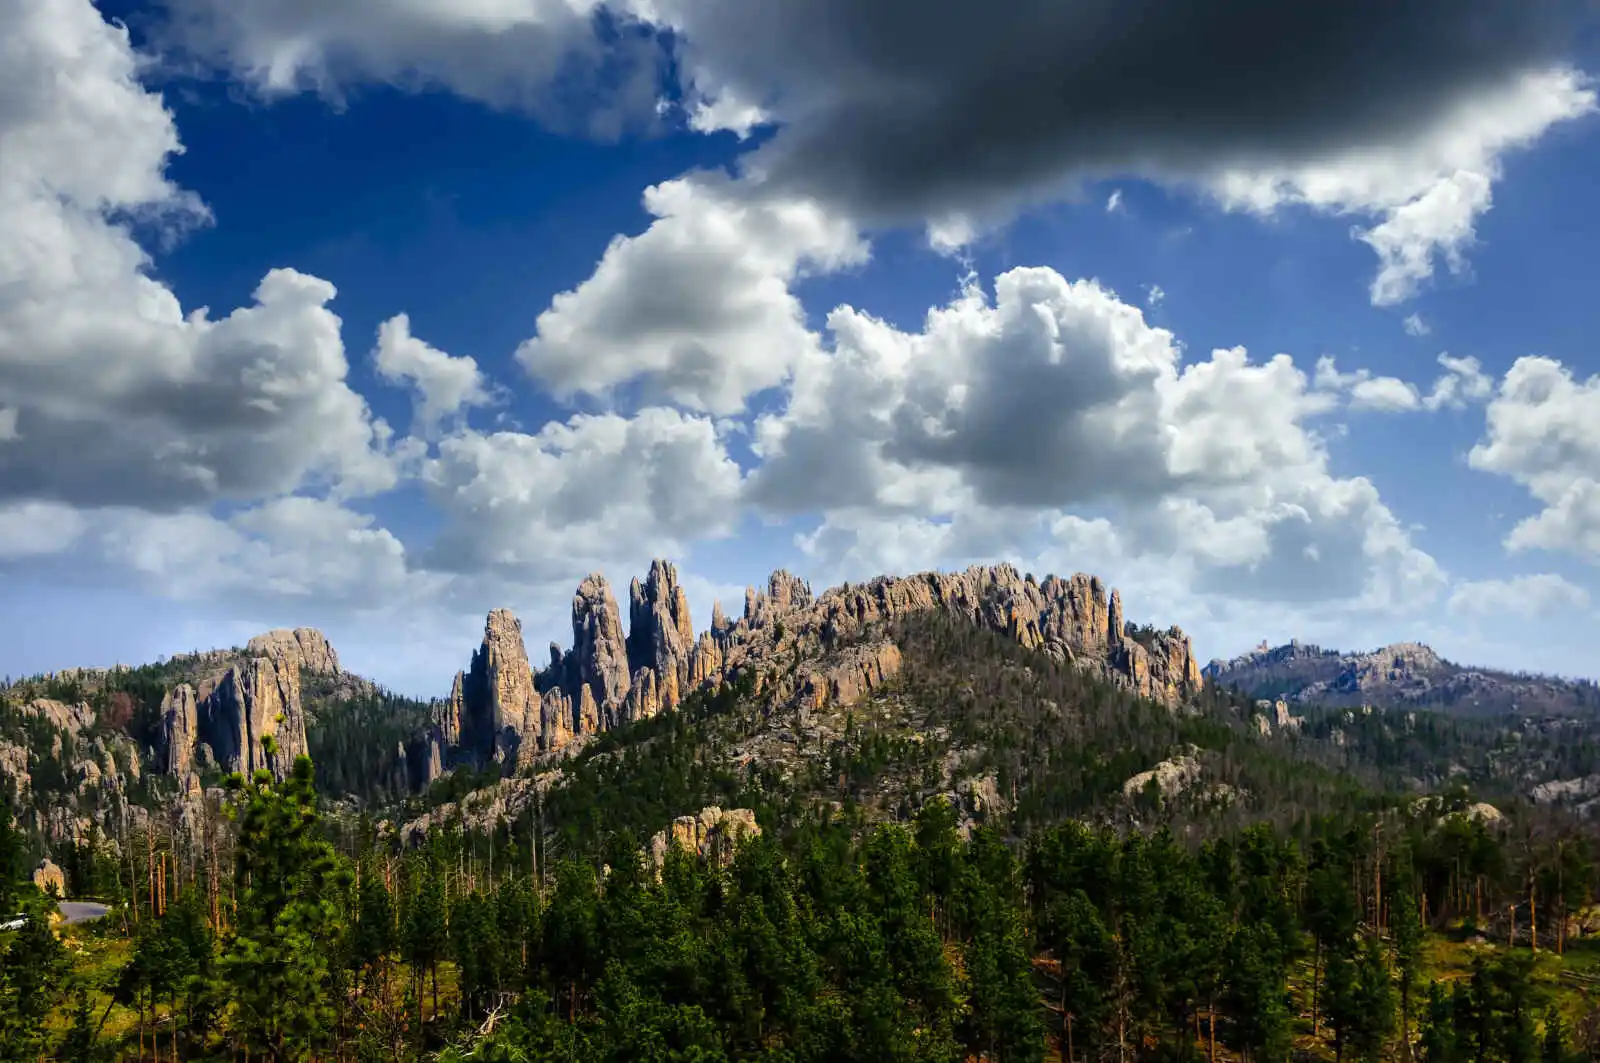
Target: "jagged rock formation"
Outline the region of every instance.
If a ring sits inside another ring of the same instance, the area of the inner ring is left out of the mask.
[[[486,619],[483,641],[474,654],[468,671],[457,675],[441,730],[444,735],[455,734],[457,744],[481,759],[499,761],[515,757],[525,741],[536,742],[541,720],[540,703],[523,641],[520,621],[507,609],[495,609]]]
[[[619,704],[628,694],[631,683],[626,640],[616,602],[607,579],[598,574],[592,574],[580,583],[572,603],[573,649],[564,659],[569,684],[579,688],[576,697],[581,698],[586,694],[596,708],[606,708]],[[581,721],[588,721],[590,713],[586,708],[579,713]]]
[[[254,657],[229,669],[204,699],[200,715],[200,734],[211,755],[224,770],[249,774],[264,768],[280,779],[286,776],[295,758],[307,752],[306,723],[301,700],[299,668],[295,658]],[[271,736],[274,749],[269,754],[262,741]]]
[[[1275,648],[1263,643],[1253,651],[1230,660],[1212,660],[1204,674],[1225,685],[1236,685],[1246,693],[1326,706],[1401,705],[1483,714],[1568,715],[1600,708],[1600,689],[1594,683],[1465,667],[1444,659],[1424,643],[1400,642],[1362,653],[1343,653],[1296,641]]]
[[[160,768],[167,774],[180,777],[187,776],[193,767],[199,739],[199,712],[195,690],[189,683],[183,683],[167,693],[162,701],[161,746]]]
[[[163,697],[157,765],[165,773],[182,779],[186,790],[198,788],[197,770],[212,764],[224,771],[248,774],[264,768],[280,779],[286,776],[296,758],[308,752],[301,680],[303,670],[322,675],[341,675],[336,654],[320,631],[306,628],[269,632],[251,639],[242,656],[203,655],[196,659],[215,668],[192,683],[179,683]],[[262,740],[271,737],[273,749],[269,754]]]
[[[1143,695],[1174,704],[1201,682],[1189,640],[1180,629],[1130,631],[1123,620],[1120,596],[1093,577],[1078,575],[1068,579],[1051,576],[1040,582],[1019,574],[1013,566],[976,566],[954,574],[931,572],[903,578],[880,577],[865,584],[838,586],[813,600],[808,587],[785,572],[774,573],[766,595],[747,591],[745,616],[720,639],[724,673],[787,654],[814,655],[860,638],[869,628],[937,609],[1013,638],[1025,646],[1096,671]]]
[[[342,674],[336,652],[321,631],[311,628],[276,629],[250,639],[246,646],[246,654],[252,657],[267,657],[276,660],[293,660],[301,671],[316,674],[337,676]]]
[[[626,643],[628,663],[634,687],[643,684],[653,686],[648,700],[641,694],[637,717],[676,707],[691,681],[690,662],[696,640],[686,595],[678,580],[677,568],[667,561],[653,561],[647,579],[642,583],[636,578],[630,586],[630,625]]]
[[[644,580],[631,581],[627,633],[608,581],[597,573],[582,580],[572,602],[573,648],[564,652],[552,644],[549,665],[534,676],[528,663],[518,620],[504,609],[491,613],[470,670],[459,674],[425,741],[413,746],[413,777],[429,782],[455,757],[528,763],[592,734],[673,709],[696,688],[749,674],[757,692],[810,708],[850,705],[893,680],[901,666],[899,649],[878,630],[919,613],[940,609],[1015,639],[1026,646],[1089,669],[1143,695],[1174,704],[1199,688],[1200,674],[1187,637],[1177,627],[1163,631],[1126,625],[1119,595],[1088,575],[1034,581],[1009,565],[976,566],[961,573],[929,573],[842,586],[815,597],[808,583],[783,570],[772,573],[765,590],[747,589],[742,617],[732,622],[716,603],[708,630],[697,636],[675,565],[657,560]]]
[[[671,847],[678,847],[699,858],[708,858],[723,864],[730,861],[737,843],[744,838],[757,836],[762,832],[752,810],[739,808],[723,810],[715,805],[701,810],[697,815],[686,815],[675,818],[669,828],[654,835],[646,849],[647,858],[651,869],[660,870]]]

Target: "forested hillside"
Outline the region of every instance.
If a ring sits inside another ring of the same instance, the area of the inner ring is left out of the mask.
[[[954,808],[935,799],[907,822],[869,826],[825,812],[766,822],[730,852],[646,854],[628,833],[607,831],[599,858],[556,858],[442,827],[409,849],[361,824],[353,834],[323,830],[308,758],[280,784],[265,772],[233,789],[237,818],[198,857],[159,843],[130,869],[100,865],[98,890],[121,903],[110,917],[57,938],[43,917],[44,900],[8,878],[5,901],[30,913],[23,926],[0,937],[0,1043],[7,1059],[211,1058],[644,1060],[1287,1059],[1293,1051],[1364,1060],[1412,1057],[1432,1063],[1574,1059],[1595,1049],[1589,989],[1600,956],[1587,936],[1596,872],[1586,835],[1558,824],[1495,825],[1439,810],[1304,820],[1292,836],[1260,824],[1189,845],[1169,831],[1123,832],[1068,821],[1015,839],[988,825],[961,836]]]

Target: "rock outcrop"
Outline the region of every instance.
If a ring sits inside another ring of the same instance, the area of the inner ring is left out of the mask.
[[[336,652],[321,631],[311,628],[276,629],[251,638],[246,645],[246,654],[252,657],[268,657],[277,660],[293,660],[300,670],[305,673],[338,676],[342,674]]]
[[[580,583],[572,602],[573,648],[564,659],[567,683],[577,691],[572,695],[580,700],[586,695],[598,709],[608,709],[620,705],[627,694],[631,683],[626,637],[623,630],[617,605],[608,581],[600,574],[591,574]]]
[[[480,760],[520,759],[537,750],[542,723],[541,703],[523,641],[520,621],[507,609],[495,609],[487,615],[482,643],[474,654],[468,672],[458,674],[440,726],[443,735],[456,734],[456,744]]]
[[[193,768],[199,741],[199,708],[194,687],[185,682],[164,695],[161,707],[160,768],[164,773],[179,777],[187,776]]]
[[[753,812],[748,809],[722,809],[715,805],[701,810],[698,814],[676,817],[668,828],[654,835],[646,849],[649,865],[658,871],[664,863],[667,853],[675,846],[694,856],[724,864],[730,862],[739,840],[760,835],[761,831]]]
[[[808,667],[800,679],[796,692],[797,698],[805,708],[814,710],[836,705],[848,706],[885,685],[899,673],[902,663],[901,651],[893,642],[882,641],[864,645],[848,647],[835,656],[824,666]]]
[[[1158,794],[1164,799],[1175,797],[1185,792],[1200,779],[1202,771],[1200,762],[1192,756],[1182,755],[1159,763],[1151,769],[1137,774],[1124,781],[1123,792],[1126,797],[1137,797],[1153,784]]]
[[[1120,596],[1092,576],[1048,577],[1042,582],[1021,576],[1012,565],[975,566],[961,573],[930,572],[903,578],[880,577],[867,583],[833,588],[813,600],[807,587],[786,573],[774,573],[767,594],[747,593],[745,617],[727,631],[723,653],[725,673],[783,654],[828,650],[857,639],[870,628],[939,609],[973,624],[1007,635],[1027,647],[1091,669],[1143,695],[1174,704],[1201,684],[1199,670],[1188,639],[1180,629],[1141,629],[1133,636],[1123,622]]]
[[[696,640],[685,591],[679,583],[676,567],[669,562],[655,560],[645,581],[633,580],[630,589],[630,624],[626,644],[629,669],[635,686],[641,681],[643,672],[652,672],[655,689],[652,709],[644,714],[676,707],[691,681],[690,663]],[[640,711],[647,709],[645,698],[638,699]]]
[[[280,779],[286,777],[296,757],[307,753],[306,722],[301,699],[298,662],[292,657],[255,657],[230,668],[202,703],[200,714],[200,736],[225,771],[237,771],[247,775],[264,768]],[[271,737],[273,748],[269,753],[262,740]]]
[[[33,884],[42,892],[64,898],[66,887],[64,874],[61,868],[46,858],[35,867],[31,876]]]
[[[75,737],[94,725],[94,715],[92,709],[85,703],[70,704],[50,698],[33,698],[22,706],[22,712],[41,719],[62,732]]]
[[[273,631],[251,639],[243,655],[195,655],[196,663],[214,669],[194,683],[179,683],[163,697],[157,764],[163,772],[182,778],[193,775],[202,763],[213,763],[224,771],[248,774],[264,768],[278,778],[285,778],[297,757],[308,752],[301,680],[303,666],[319,674],[340,675],[337,656],[320,632],[307,628]],[[262,741],[270,737],[274,748],[269,754]]]

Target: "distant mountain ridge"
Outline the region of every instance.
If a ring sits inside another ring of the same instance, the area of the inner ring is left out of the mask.
[[[1423,642],[1398,642],[1366,652],[1343,652],[1295,640],[1273,648],[1265,642],[1249,653],[1228,660],[1214,659],[1202,670],[1205,677],[1258,697],[1281,697],[1290,702],[1341,707],[1400,705],[1475,715],[1517,714],[1531,716],[1587,714],[1600,711],[1600,687],[1593,682],[1467,666],[1447,660]]]

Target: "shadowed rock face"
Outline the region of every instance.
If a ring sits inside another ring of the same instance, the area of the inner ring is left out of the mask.
[[[606,578],[596,572],[580,582],[572,603],[573,649],[567,659],[571,682],[588,691],[595,704],[602,708],[620,703],[628,693],[630,682],[626,639],[615,599]]]
[[[298,664],[293,658],[256,657],[230,668],[200,708],[200,735],[224,770],[247,774],[264,768],[280,779],[286,777],[295,759],[308,752]],[[269,754],[261,740],[270,736],[275,749]]]
[[[654,685],[655,693],[647,707],[643,697],[636,699],[639,709],[635,716],[652,715],[658,710],[674,708],[690,685],[690,658],[694,649],[695,637],[686,594],[679,582],[676,567],[669,562],[658,560],[653,562],[646,581],[634,580],[630,588],[630,626],[627,638],[628,664],[635,686],[642,681]],[[654,674],[645,681],[641,674],[647,670]]]
[[[306,718],[302,703],[301,676],[304,661],[324,674],[339,675],[336,655],[321,634],[310,628],[293,631],[276,631],[251,639],[243,656],[219,657],[217,663],[228,665],[193,685],[184,682],[167,693],[163,700],[158,763],[164,772],[181,778],[193,775],[198,761],[209,755],[224,771],[250,773],[264,768],[280,779],[287,775],[296,757],[307,753]],[[275,749],[267,754],[261,740],[271,736]]]
[[[523,641],[520,621],[507,609],[495,609],[486,619],[483,642],[474,654],[469,671],[458,674],[441,728],[445,735],[455,730],[458,744],[478,759],[496,761],[515,756],[523,743],[537,744],[540,725],[540,703]]]
[[[784,570],[773,573],[765,591],[747,590],[742,618],[731,622],[717,604],[708,630],[696,639],[687,600],[674,565],[656,560],[645,578],[629,585],[630,627],[625,635],[608,580],[596,573],[581,582],[572,603],[573,646],[564,653],[552,645],[550,666],[533,676],[516,619],[503,609],[491,614],[470,671],[461,673],[434,723],[437,741],[476,758],[505,758],[513,749],[519,765],[586,736],[674,708],[695,688],[752,673],[757,689],[815,707],[850,704],[895,678],[901,664],[898,648],[872,630],[922,612],[942,610],[1015,639],[1025,646],[1098,672],[1124,687],[1172,705],[1199,688],[1201,678],[1188,638],[1180,630],[1126,629],[1119,595],[1088,575],[1034,581],[1009,565],[977,566],[960,573],[929,573],[837,587],[815,597],[808,584]]]

